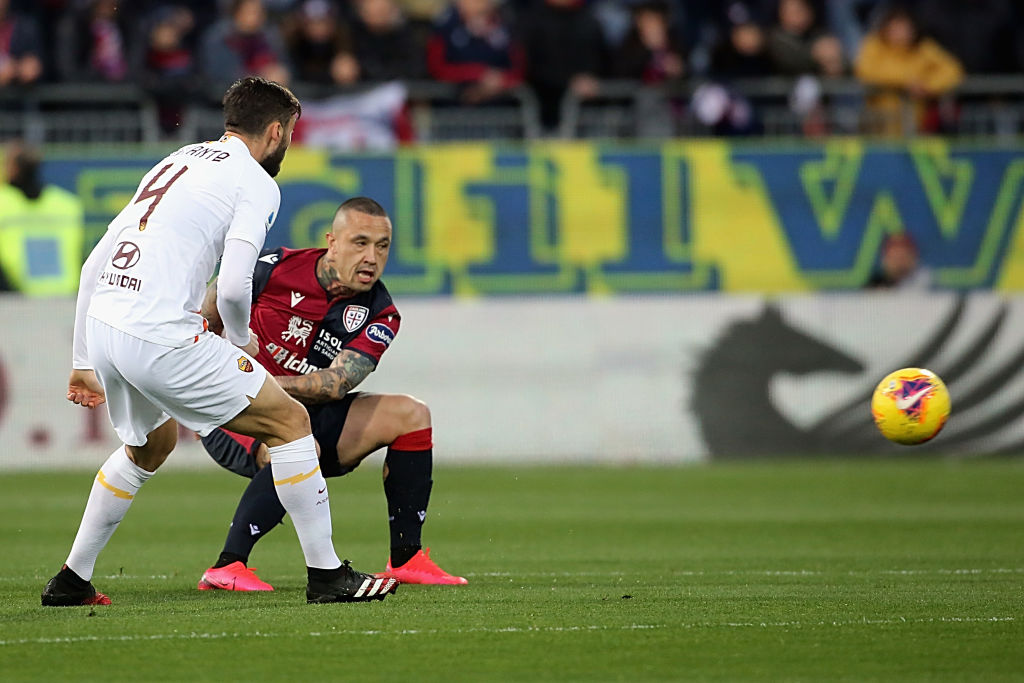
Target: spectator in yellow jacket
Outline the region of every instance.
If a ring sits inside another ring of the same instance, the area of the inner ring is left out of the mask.
[[[926,120],[929,108],[936,98],[958,86],[964,78],[964,71],[958,60],[933,40],[921,36],[917,24],[909,11],[899,6],[888,10],[881,17],[876,29],[865,37],[855,63],[855,75],[871,89],[868,99],[869,115],[869,131],[890,135],[897,135],[931,130]]]
[[[5,182],[0,184],[0,288],[16,290],[26,295],[36,297],[75,296],[83,260],[84,227],[82,202],[77,196],[57,186],[43,184],[40,172],[41,158],[33,148],[15,142],[6,149],[4,168]]]

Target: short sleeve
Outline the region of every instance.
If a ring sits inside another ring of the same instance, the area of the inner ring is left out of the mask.
[[[252,298],[252,304],[255,305],[256,301],[267,285],[274,269],[282,257],[283,250],[280,247],[275,249],[264,249],[260,254],[255,266],[253,273]]]
[[[352,340],[345,344],[344,348],[356,351],[370,358],[375,364],[379,364],[380,358],[389,347],[397,335],[400,325],[400,316],[393,305],[382,311],[369,322]]]

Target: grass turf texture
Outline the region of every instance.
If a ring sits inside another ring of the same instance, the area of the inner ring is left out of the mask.
[[[306,606],[304,569],[292,527],[275,530],[257,549],[251,561],[278,590],[264,595],[196,591],[198,575],[214,560],[244,481],[223,471],[163,472],[148,483],[102,556],[93,582],[114,599],[111,607],[52,609],[39,606],[40,589],[65,558],[84,504],[91,473],[4,474],[0,483],[0,679],[14,680],[681,680],[1024,680],[1024,461],[945,462],[916,460],[893,462],[802,462],[647,469],[607,468],[438,469],[426,539],[440,565],[471,579],[465,588],[405,586],[381,604]],[[386,561],[387,533],[379,471],[370,464],[331,485],[337,547],[359,568],[373,572]]]

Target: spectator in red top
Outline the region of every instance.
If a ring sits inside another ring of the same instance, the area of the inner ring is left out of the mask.
[[[462,100],[468,103],[479,103],[494,99],[522,82],[524,71],[524,57],[522,49],[513,39],[509,28],[498,13],[493,0],[455,0],[454,4],[441,17],[428,44],[427,62],[430,75],[436,80],[463,85]]]
[[[31,18],[11,12],[9,8],[9,0],[0,0],[0,87],[15,84],[29,84],[38,80],[43,74],[42,45],[38,27]]]
[[[92,0],[80,10],[67,15],[58,26],[58,42],[61,47],[57,52],[57,65],[61,78],[66,81],[92,81],[121,82],[129,78],[128,37],[134,33],[122,23],[118,0]]]
[[[276,28],[268,23],[266,12],[262,0],[232,0],[228,17],[211,27],[202,40],[201,67],[211,86],[218,92],[232,82],[247,75],[257,75],[282,84],[290,82],[290,72],[285,62],[285,50],[283,42]]]

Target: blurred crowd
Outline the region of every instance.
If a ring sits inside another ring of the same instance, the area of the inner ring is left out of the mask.
[[[175,117],[175,106],[216,92],[243,74],[258,73],[279,82],[345,86],[393,80],[433,80],[456,84],[464,104],[482,104],[502,98],[511,89],[526,84],[537,96],[544,125],[555,125],[562,96],[569,90],[582,99],[599,95],[602,79],[632,79],[652,84],[699,77],[721,85],[694,102],[699,111],[725,127],[743,128],[742,103],[729,98],[728,85],[733,80],[775,75],[814,78],[794,96],[815,102],[815,81],[854,76],[875,90],[870,105],[883,111],[911,98],[923,102],[955,87],[967,73],[1020,73],[1024,68],[1024,4],[1013,0],[913,0],[896,3],[875,0],[299,0],[0,0],[0,88],[37,82],[135,82],[164,103],[165,117]],[[923,119],[929,114],[924,106],[912,114]]]
[[[508,100],[511,90],[529,89],[535,97],[543,127],[555,131],[567,92],[582,101],[604,96],[611,80],[668,85],[664,90],[689,99],[670,102],[689,109],[714,134],[743,134],[758,124],[739,84],[781,76],[791,87],[788,106],[800,114],[805,133],[864,132],[863,120],[847,129],[815,127],[816,115],[828,97],[849,97],[826,82],[861,82],[850,110],[874,113],[874,133],[899,135],[911,131],[940,132],[944,96],[972,74],[1019,74],[1024,72],[1024,2],[1013,0],[446,0],[0,0],[0,96],[0,107],[16,106],[21,92],[39,83],[129,83],[143,88],[157,103],[164,132],[172,132],[192,102],[216,105],[228,83],[253,73],[302,89],[312,87],[321,93],[344,92],[353,86],[396,81],[443,82],[465,106],[482,107]],[[81,255],[82,210],[79,198],[40,182],[38,153],[17,144],[7,150],[0,187],[0,286],[39,295],[74,292]],[[916,245],[906,239],[887,241],[872,287],[919,282]],[[43,227],[50,249],[29,248]]]

